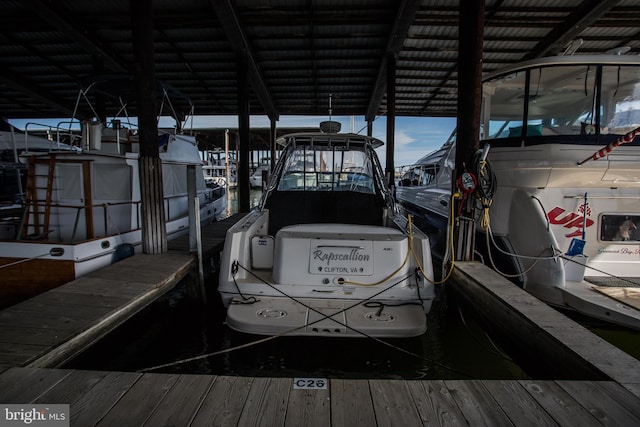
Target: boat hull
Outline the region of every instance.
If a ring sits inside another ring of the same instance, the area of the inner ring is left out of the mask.
[[[595,286],[587,281],[577,282],[567,281],[561,289],[564,304],[561,306],[564,308],[569,308],[592,318],[630,328],[640,330],[640,306],[634,306],[626,304],[621,300],[606,295],[606,290],[619,290],[623,293],[634,295],[636,304],[640,304],[640,288],[628,288],[622,287],[608,288]]]
[[[2,257],[0,260],[0,268],[2,272],[2,283],[0,286],[0,307],[6,307],[57,287],[74,279],[75,279],[75,263],[71,260],[34,259],[30,260]],[[5,267],[7,264],[20,262],[10,267]]]

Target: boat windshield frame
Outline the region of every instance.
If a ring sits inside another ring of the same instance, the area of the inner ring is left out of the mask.
[[[374,148],[382,146],[382,141],[372,137],[350,134],[296,133],[298,134],[290,134],[278,139],[277,143],[285,146],[275,165],[274,169],[264,190],[259,206],[260,210],[264,209],[267,200],[274,191],[355,191],[381,195],[389,207],[396,207],[390,190],[385,184],[384,173]],[[363,161],[367,163],[360,166],[368,168],[365,174],[354,170],[348,170],[348,166],[344,168],[344,163],[340,163],[340,167],[326,174],[325,185],[318,178],[316,186],[304,185],[298,188],[279,188],[287,169],[289,160],[295,152],[299,153],[302,148],[303,153],[307,151],[314,159],[309,172],[304,173],[319,174],[325,172],[319,172],[316,153],[340,153],[343,161],[346,153],[361,152]],[[345,178],[363,178],[356,182],[351,179],[348,185],[340,186],[340,177]]]
[[[483,82],[483,111],[481,120],[482,140],[491,141],[491,145],[530,145],[548,143],[603,144],[624,134],[636,127],[631,119],[625,122],[624,105],[640,104],[640,62],[639,58],[613,55],[581,55],[583,56],[545,58],[524,62],[488,75]]]

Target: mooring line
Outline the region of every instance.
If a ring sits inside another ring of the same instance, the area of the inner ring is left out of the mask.
[[[138,372],[148,372],[160,369],[224,354],[267,342],[307,327],[326,319],[331,319],[338,324],[388,347],[424,361],[432,365],[463,375],[468,378],[474,378],[466,373],[429,359],[423,356],[405,349],[353,328],[331,317],[344,312],[361,304],[385,292],[410,277],[410,275],[405,277],[388,287],[375,294],[337,312],[329,316],[301,302],[278,289],[254,274],[243,266],[237,263],[237,265],[255,278],[279,292],[284,296],[323,316],[321,318],[314,321],[289,330],[248,343],[214,352],[178,360],[164,364],[138,370]]]

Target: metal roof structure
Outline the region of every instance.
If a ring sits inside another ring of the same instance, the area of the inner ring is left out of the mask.
[[[451,0],[153,0],[155,77],[189,97],[198,115],[237,115],[237,67],[248,67],[250,113],[276,119],[281,115],[327,115],[329,94],[334,115],[364,115],[368,120],[386,113],[386,58],[396,57],[396,116],[455,116],[457,103],[457,69],[464,66],[464,58],[458,58],[458,26],[461,1]],[[83,1],[79,0],[0,0],[0,115],[9,118],[71,117],[81,88],[92,75],[132,75],[135,65],[131,35],[130,0]],[[490,72],[524,59],[559,54],[577,48],[580,53],[597,54],[628,45],[631,54],[640,54],[640,0],[485,0],[483,71]],[[179,100],[179,109],[189,108]]]

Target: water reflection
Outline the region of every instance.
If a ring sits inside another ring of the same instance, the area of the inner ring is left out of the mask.
[[[227,194],[227,206],[226,213],[223,218],[229,217],[234,214],[238,212],[238,191],[237,187],[233,187],[228,189]],[[262,189],[251,189],[249,196],[250,205],[250,209],[252,209],[258,205],[262,196]]]

